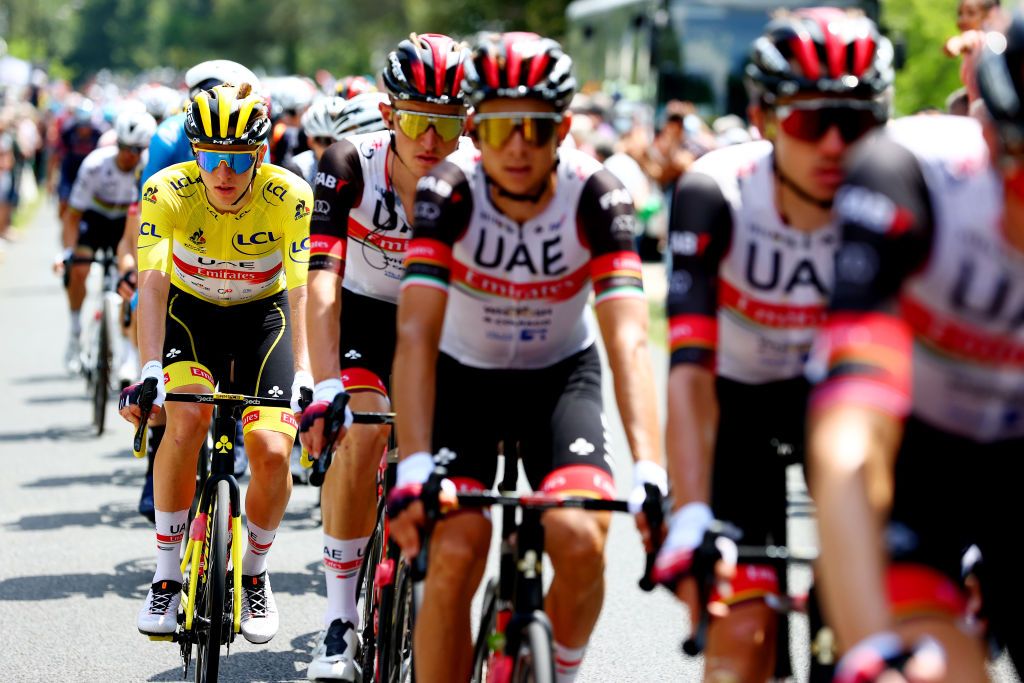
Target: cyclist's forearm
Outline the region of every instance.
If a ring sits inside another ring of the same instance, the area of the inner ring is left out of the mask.
[[[419,287],[410,287],[401,293],[398,311],[396,352],[393,367],[393,400],[396,413],[396,428],[402,458],[414,453],[432,451],[432,432],[436,386],[436,366],[447,295],[436,290]]]
[[[138,290],[139,300],[137,311],[138,337],[140,358],[143,363],[155,360],[162,361],[165,330],[165,320],[169,287],[169,276],[164,272],[151,270],[140,273]]]
[[[605,302],[598,307],[598,316],[612,374],[617,404],[629,445],[635,460],[647,460],[661,463],[662,452],[655,385],[647,339],[647,302],[639,299],[624,299]]]
[[[310,359],[307,341],[306,309],[307,303],[307,286],[301,286],[288,289],[288,296],[291,320],[291,331],[294,365],[295,371],[310,371]]]
[[[124,232],[117,248],[118,268],[121,273],[126,273],[136,269],[136,258],[137,240],[140,222],[138,214],[129,213],[126,217]]]
[[[315,381],[338,378],[340,373],[339,347],[340,343],[341,279],[337,274],[324,270],[311,270],[308,275],[305,299],[305,319],[312,323],[306,327],[306,334],[308,361]]]
[[[900,424],[895,418],[855,406],[834,406],[812,416],[808,434],[810,489],[816,502],[821,552],[817,567],[826,619],[834,626],[841,642],[849,645],[893,626],[888,607],[885,577],[886,556],[883,531],[891,501],[892,487],[892,461],[901,433]]]
[[[64,249],[72,248],[76,245],[82,213],[75,209],[68,207],[65,213],[63,221],[62,241],[62,245]]]
[[[668,397],[668,412],[666,428],[667,465],[676,507],[693,502],[710,503],[711,478],[713,467],[713,452],[718,421],[719,409],[715,388],[714,372],[698,365],[682,364],[674,367],[670,372],[667,391]]]

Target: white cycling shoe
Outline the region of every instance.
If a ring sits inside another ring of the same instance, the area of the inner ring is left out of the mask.
[[[250,643],[261,644],[270,641],[277,633],[279,626],[279,618],[268,575],[265,570],[262,574],[251,576],[242,575],[242,589],[241,620],[240,629],[242,634]]]
[[[306,674],[309,680],[357,682],[361,680],[360,671],[356,661],[359,648],[358,638],[354,624],[336,618],[323,633],[313,653],[313,659]]]
[[[140,632],[147,635],[169,635],[174,633],[177,627],[177,617],[181,599],[181,583],[168,580],[153,583],[147,595],[146,601],[137,618],[137,627]]]

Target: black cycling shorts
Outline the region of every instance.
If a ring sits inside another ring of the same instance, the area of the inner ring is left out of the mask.
[[[172,285],[169,292],[164,345],[165,386],[168,392],[183,386],[199,384],[212,391],[217,384],[221,392],[289,399],[294,371],[287,293],[283,292],[255,301],[229,306],[220,306],[202,300]],[[243,434],[255,429],[275,431],[295,437],[297,423],[290,408],[247,408],[242,414]]]
[[[524,469],[530,484],[535,490],[600,498],[615,498],[615,490],[604,424],[600,360],[596,347],[592,346],[549,367],[540,369],[481,369],[467,366],[442,353],[437,364],[436,394],[432,444],[435,454],[446,448],[455,458],[448,464],[449,476],[463,489],[491,488],[497,473],[497,457],[502,443],[518,443]]]
[[[1024,609],[1024,595],[1018,588],[1019,521],[1022,516],[1019,496],[1024,476],[1024,438],[984,444],[940,430],[912,417],[906,421],[904,436],[896,462],[894,498],[887,535],[890,554],[894,562],[921,564],[934,568],[957,584],[961,582],[961,562],[965,549],[974,543],[981,550],[983,565],[980,575],[985,610],[998,637],[1007,644],[1019,672],[1024,661],[1024,630],[1018,617]]]
[[[396,344],[397,305],[351,292],[343,287],[341,312],[339,352],[343,383],[347,391],[375,391],[387,397],[389,391],[393,360]]]
[[[125,227],[125,218],[113,219],[104,216],[94,211],[88,210],[82,214],[79,226],[79,233],[76,247],[80,250],[84,248],[90,250],[94,253],[102,249],[108,249],[115,250],[123,235]]]

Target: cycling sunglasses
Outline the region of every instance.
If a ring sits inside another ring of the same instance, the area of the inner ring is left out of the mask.
[[[140,154],[147,148],[143,147],[134,145],[125,145],[119,144],[118,147],[121,150],[130,152],[136,154]]]
[[[448,115],[413,111],[394,108],[392,112],[398,126],[406,136],[416,140],[432,126],[443,141],[449,142],[459,137],[464,129],[466,119],[465,115]]]
[[[195,153],[197,162],[200,168],[208,172],[213,172],[223,163],[236,174],[248,171],[256,161],[257,151],[217,151],[196,149]]]
[[[551,140],[563,118],[561,114],[546,112],[509,113],[503,112],[490,114],[477,114],[474,118],[474,130],[477,138],[492,148],[498,149],[504,146],[516,130],[521,131],[524,141],[536,147],[544,146]]]
[[[833,126],[837,126],[844,143],[852,143],[874,128],[884,123],[886,119],[877,103],[869,101],[847,100],[806,100],[776,107],[775,111],[781,127],[788,135],[807,142],[818,142]]]

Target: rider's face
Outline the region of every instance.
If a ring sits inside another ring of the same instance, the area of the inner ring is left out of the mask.
[[[257,156],[254,165],[244,171],[235,173],[226,163],[221,163],[212,171],[208,171],[200,167],[199,172],[205,187],[207,197],[213,207],[219,211],[226,212],[237,210],[242,202],[237,201],[247,191],[249,185],[253,178],[254,168],[258,169],[263,159],[265,148],[261,147],[253,153]],[[219,149],[218,151],[243,151]]]
[[[390,105],[381,103],[380,110],[387,126],[394,134],[395,148],[400,159],[418,179],[431,170],[435,165],[457,149],[460,140],[458,134],[447,140],[438,132],[436,125],[430,125],[421,133],[414,137],[408,134],[405,129],[415,130],[417,114],[432,114],[444,117],[460,117],[465,115],[464,109],[458,105],[444,105],[411,101],[399,101]],[[409,112],[409,119],[404,127],[400,120],[404,116],[403,112]],[[446,119],[442,126],[459,124],[452,119]]]
[[[535,191],[552,171],[556,158],[558,146],[568,133],[571,121],[568,112],[560,118],[553,118],[557,113],[551,105],[539,100],[500,98],[483,102],[475,115],[483,117],[472,122],[484,169],[501,187],[513,193],[529,194]],[[511,129],[511,133],[502,140],[498,135],[488,135],[484,128],[490,124],[499,132],[502,128]],[[526,123],[532,113],[542,116],[531,123]],[[528,136],[525,131],[527,124],[537,129]],[[533,135],[537,135],[535,139],[527,140]]]

